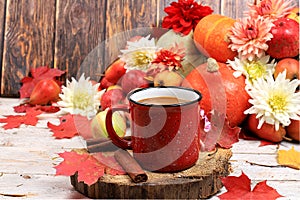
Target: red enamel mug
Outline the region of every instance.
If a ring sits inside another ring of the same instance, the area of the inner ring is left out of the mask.
[[[133,156],[143,168],[150,171],[163,172],[174,172],[186,169],[194,165],[198,159],[200,149],[199,136],[198,132],[200,124],[199,103],[202,97],[198,91],[189,88],[175,87],[154,87],[139,89],[130,92],[127,96],[130,105],[120,105],[110,108],[107,113],[106,120],[106,127],[110,138],[115,145],[123,149],[132,149]],[[112,125],[112,114],[117,111],[125,111],[130,113],[131,141],[120,138],[116,133]]]

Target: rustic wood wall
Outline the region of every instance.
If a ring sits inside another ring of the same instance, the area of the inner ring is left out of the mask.
[[[158,26],[161,20],[165,14],[163,9],[170,4],[173,0],[49,0],[45,1],[39,0],[0,0],[0,52],[1,80],[0,84],[1,90],[0,96],[7,97],[18,97],[18,91],[20,87],[20,80],[27,75],[31,67],[46,66],[62,69],[67,71],[66,78],[75,77],[83,72],[92,79],[97,80],[106,67],[118,54],[130,32],[122,34],[122,32],[142,27]],[[219,13],[233,18],[237,18],[242,16],[243,11],[246,7],[247,0],[202,0],[203,4],[209,5],[214,9],[214,13]],[[299,5],[298,1],[294,1]]]

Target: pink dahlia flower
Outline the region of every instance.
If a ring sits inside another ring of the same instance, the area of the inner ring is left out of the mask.
[[[250,61],[254,60],[256,57],[259,58],[263,56],[265,52],[268,48],[266,42],[270,40],[274,36],[269,32],[274,25],[271,20],[267,18],[263,18],[261,15],[257,17],[248,17],[241,20],[237,20],[234,24],[231,30],[229,37],[231,39],[231,43],[228,47],[233,51],[238,51],[240,59],[247,59]]]
[[[257,3],[252,4],[248,4],[249,8],[250,8],[249,13],[250,16],[254,17],[258,16],[256,15],[262,16],[265,18],[270,18],[271,20],[275,20],[279,18],[284,17],[289,14],[292,8],[293,8],[292,1],[293,0],[260,0],[262,1],[257,1]]]

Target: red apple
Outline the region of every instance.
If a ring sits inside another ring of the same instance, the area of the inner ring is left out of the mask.
[[[125,74],[126,70],[124,67],[125,66],[125,62],[124,62],[119,59],[114,62],[106,69],[105,73],[105,77],[109,83],[116,84],[123,75]]]
[[[275,126],[270,124],[264,123],[260,129],[257,128],[258,124],[259,124],[259,120],[257,119],[255,114],[252,114],[248,116],[245,126],[246,124],[246,129],[250,131],[257,136],[265,140],[267,140],[273,142],[278,142],[282,141],[285,135],[286,135],[286,131],[284,127],[281,126],[280,125],[278,130],[275,130]]]
[[[271,57],[281,59],[279,58],[293,57],[297,56],[299,53],[299,23],[298,23],[294,20],[287,18],[280,18],[274,22],[272,22],[276,25],[272,28],[270,32],[272,33],[273,37],[270,41],[267,42],[268,48],[267,52]]]
[[[299,63],[299,61],[293,58],[285,58],[281,60],[277,63],[277,64],[275,68],[274,77],[276,78],[280,72],[284,72],[282,71],[286,70],[286,78],[291,79],[289,80],[296,79],[300,79],[299,68],[300,68]]]
[[[132,90],[136,88],[144,88],[149,87],[149,82],[144,78],[148,75],[146,73],[140,70],[131,70],[124,74],[124,75],[121,80],[121,87],[122,87],[124,92],[127,93]]]
[[[117,104],[121,104],[124,101],[125,97],[125,96],[122,89],[118,88],[111,88],[109,87],[106,91],[102,96],[100,101],[101,109],[104,110],[107,108]],[[114,87],[115,86],[110,86],[112,87]]]
[[[300,141],[300,120],[291,120],[291,124],[287,127],[286,126],[287,136],[297,141]]]
[[[43,79],[45,80],[40,80],[35,86],[30,96],[29,103],[29,104],[34,105],[45,105],[51,102],[52,101],[57,101],[59,97],[59,94],[61,90],[60,86],[59,86],[55,80],[51,79]]]

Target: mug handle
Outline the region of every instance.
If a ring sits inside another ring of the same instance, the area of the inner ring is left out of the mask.
[[[129,113],[129,107],[126,105],[117,105],[113,107],[109,107],[109,108],[106,115],[106,122],[105,120],[107,132],[110,138],[115,145],[123,149],[132,149],[132,142],[128,140],[123,139],[118,136],[113,127],[112,120],[112,116],[114,112],[119,111],[124,111]]]

